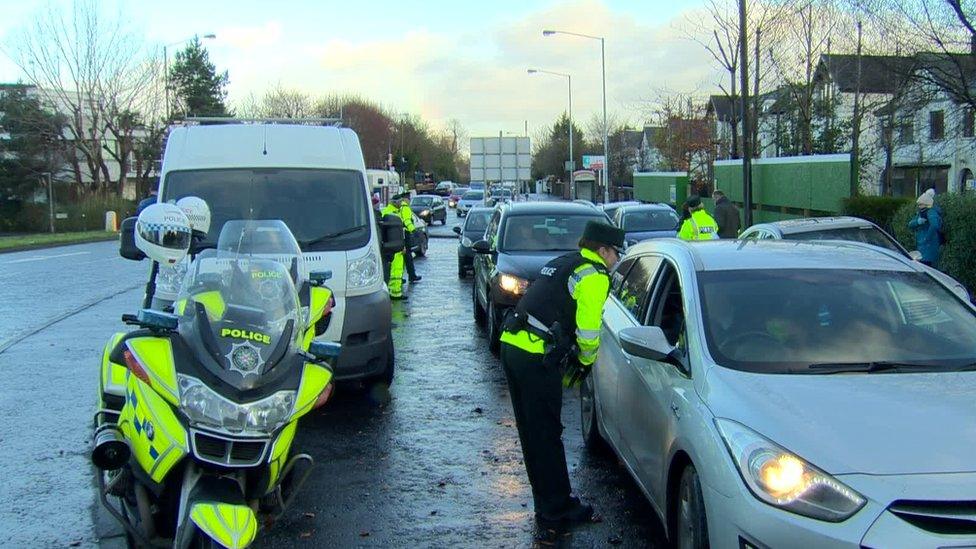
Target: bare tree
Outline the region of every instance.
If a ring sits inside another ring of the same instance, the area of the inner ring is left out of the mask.
[[[314,98],[309,94],[296,89],[285,88],[279,83],[264,93],[258,107],[258,116],[272,118],[304,118],[313,116],[315,111]]]

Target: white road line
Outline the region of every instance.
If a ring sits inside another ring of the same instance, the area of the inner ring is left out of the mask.
[[[91,254],[90,250],[89,251],[76,252],[52,255],[48,256],[38,256],[4,262],[0,263],[0,265],[7,264],[12,264],[44,260],[65,257]]]

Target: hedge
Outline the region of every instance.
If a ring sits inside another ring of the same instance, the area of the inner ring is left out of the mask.
[[[936,198],[936,204],[942,211],[946,235],[946,242],[941,251],[939,269],[961,282],[972,292],[976,292],[976,193],[954,194],[940,194]],[[908,229],[908,223],[915,214],[916,208],[914,202],[901,207],[893,218],[894,235],[908,250],[917,250],[914,233]]]
[[[893,227],[892,223],[895,215],[901,208],[914,203],[910,198],[902,198],[875,196],[857,196],[844,199],[842,208],[843,214],[862,218],[871,221],[890,233]]]
[[[119,221],[135,213],[137,202],[111,197],[89,197],[75,203],[56,205],[56,213],[67,213],[67,219],[55,219],[55,229],[59,232],[68,232],[104,229],[105,211],[117,211]],[[46,232],[49,228],[49,210],[47,204],[22,203],[12,204],[0,210],[0,231],[18,233]]]

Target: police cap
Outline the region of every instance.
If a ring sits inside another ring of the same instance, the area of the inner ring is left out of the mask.
[[[702,205],[701,198],[697,195],[691,195],[686,201],[686,206],[690,209],[698,208]]]
[[[583,232],[582,238],[586,240],[618,249],[624,246],[625,232],[621,229],[605,223],[597,221],[588,221]]]

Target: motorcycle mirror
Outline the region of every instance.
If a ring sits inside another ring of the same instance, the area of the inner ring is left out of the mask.
[[[341,347],[340,343],[319,341],[312,341],[309,346],[308,352],[316,358],[322,360],[339,357]]]
[[[178,316],[171,313],[167,313],[151,309],[141,309],[137,315],[137,321],[141,325],[151,329],[170,330],[175,330],[178,325]]]
[[[126,259],[136,261],[140,261],[146,258],[146,255],[136,246],[134,233],[137,217],[130,217],[122,221],[120,228],[120,245],[119,252],[120,256]]]
[[[311,283],[318,285],[324,284],[327,281],[332,278],[332,270],[325,270],[323,271],[314,271],[309,274],[309,278]]]

